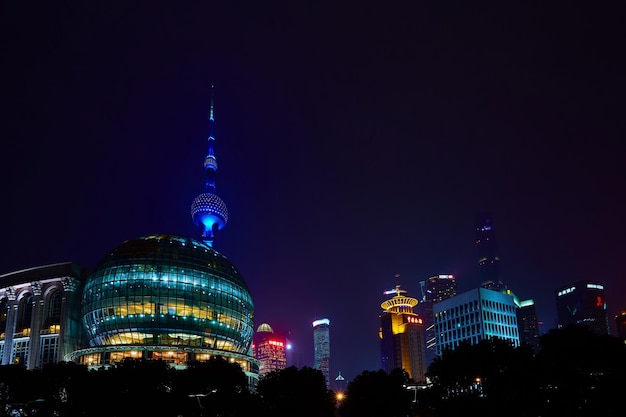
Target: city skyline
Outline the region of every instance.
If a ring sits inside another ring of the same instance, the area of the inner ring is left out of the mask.
[[[586,278],[605,284],[610,321],[626,304],[623,264],[626,203],[621,191],[626,180],[620,148],[626,129],[623,119],[624,65],[614,53],[625,40],[615,13],[574,2],[568,10],[545,4],[540,11],[529,5],[387,6],[363,1],[358,7],[306,8],[256,4],[247,7],[195,5],[160,7],[74,5],[8,5],[3,17],[5,147],[1,167],[5,235],[0,273],[71,260],[90,268],[121,242],[150,233],[173,233],[199,238],[188,207],[202,190],[212,84],[215,88],[217,188],[229,211],[229,223],[216,235],[214,247],[240,269],[255,302],[255,324],[266,323],[292,340],[299,365],[313,366],[312,321],[322,316],[331,319],[332,367],[349,381],[362,371],[380,367],[378,328],[384,291],[399,284],[413,296],[420,294],[419,282],[438,274],[453,274],[460,293],[481,285],[474,236],[474,216],[485,211],[493,212],[502,281],[521,299],[535,299],[543,332],[555,325],[554,289]]]

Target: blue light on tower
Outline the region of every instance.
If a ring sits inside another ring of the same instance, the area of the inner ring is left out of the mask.
[[[214,238],[215,232],[222,229],[226,225],[228,218],[228,213],[226,205],[222,199],[215,192],[216,188],[215,183],[215,174],[218,168],[217,161],[214,152],[214,147],[215,139],[213,135],[214,123],[214,113],[213,94],[212,92],[209,119],[210,127],[208,141],[208,151],[204,161],[204,166],[206,174],[205,188],[205,192],[198,195],[193,201],[191,207],[191,215],[195,225],[199,227],[202,234],[202,238],[208,245],[212,246]]]

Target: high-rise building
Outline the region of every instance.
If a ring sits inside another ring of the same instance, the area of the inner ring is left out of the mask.
[[[426,380],[425,376],[427,368],[425,350],[425,332],[422,318],[412,310],[418,303],[417,299],[404,295],[406,291],[400,289],[400,285],[396,285],[395,289],[383,292],[387,295],[396,294],[392,297],[382,302],[381,307],[383,311],[380,316],[380,326],[379,335],[381,343],[381,367],[384,371],[389,372],[394,369],[403,368],[416,383],[422,383]]]
[[[57,264],[25,269],[0,276],[0,355],[2,364],[23,364],[30,370],[48,363],[70,361],[92,367],[108,366],[130,358],[162,360],[174,367],[184,367],[189,361],[205,361],[217,355],[239,364],[253,386],[258,379],[259,361],[252,356],[254,305],[248,286],[236,267],[222,254],[213,248],[214,232],[226,225],[227,215],[225,204],[215,193],[214,175],[217,167],[214,151],[213,122],[213,99],[211,97],[209,149],[203,161],[206,172],[205,190],[191,204],[192,219],[201,228],[201,239],[169,234],[146,235],[123,242],[103,257],[90,274],[74,263]]]
[[[555,296],[557,312],[558,328],[562,327],[569,324],[582,325],[586,325],[592,329],[596,334],[610,334],[610,330],[609,325],[603,284],[595,281],[581,280],[556,289]]]
[[[428,367],[432,361],[436,356],[436,335],[434,325],[433,304],[454,296],[457,294],[456,278],[450,274],[440,274],[428,278],[428,279],[420,282],[420,286],[422,298],[414,310],[423,320],[425,332],[426,362]]]
[[[481,287],[487,289],[509,294],[513,296],[515,304],[517,307],[516,313],[518,320],[520,343],[524,342],[530,344],[536,351],[539,347],[539,330],[536,307],[533,300],[520,301],[502,281],[500,271],[501,266],[496,243],[493,217],[491,213],[486,212],[477,215],[475,224],[476,242],[478,253],[478,266],[481,279]]]
[[[476,218],[475,227],[479,274],[482,282],[481,287],[498,291],[506,291],[506,286],[501,282],[500,271],[500,259],[497,255],[497,247],[495,237],[495,232],[493,222],[493,216],[489,213],[480,213]]]
[[[320,370],[324,376],[326,382],[326,386],[330,388],[330,320],[327,318],[322,318],[312,322],[314,341],[314,368]]]
[[[540,338],[539,323],[537,317],[537,312],[535,303],[533,299],[520,301],[514,296],[514,300],[517,307],[516,315],[517,315],[518,330],[520,339],[520,344],[527,344],[531,346],[536,353],[540,349]]]
[[[287,355],[286,357],[287,342],[286,338],[276,334],[270,325],[266,323],[262,323],[257,329],[253,339],[253,345],[254,357],[260,361],[259,377],[261,377],[269,373],[286,368],[287,364]]]
[[[466,341],[473,345],[490,338],[497,337],[511,342],[514,347],[518,347],[520,343],[516,312],[517,308],[512,295],[480,287],[441,301],[433,305],[435,326],[437,337],[437,354],[441,355],[445,349],[454,350],[461,342]]]

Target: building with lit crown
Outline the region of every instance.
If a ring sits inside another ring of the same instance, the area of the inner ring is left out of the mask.
[[[323,318],[314,321],[312,324],[313,328],[314,346],[314,369],[321,370],[326,382],[326,386],[330,388],[330,320],[327,318]]]
[[[253,347],[254,357],[260,361],[259,378],[272,372],[287,368],[287,342],[286,338],[276,334],[270,325],[266,323],[262,323],[258,327],[253,339]]]
[[[414,312],[414,308],[418,303],[417,299],[404,295],[406,291],[400,289],[400,285],[396,285],[395,289],[386,291],[385,295],[395,294],[394,296],[382,302],[380,307],[384,310],[380,315],[380,325],[379,336],[381,345],[381,369],[387,372],[399,368],[404,369],[416,383],[426,382],[425,374],[427,369],[425,349],[425,332],[422,318]]]
[[[606,303],[603,284],[595,281],[589,281],[583,280],[558,288],[555,292],[555,298],[557,311],[558,329],[568,324],[583,325],[587,325],[597,334],[610,334]]]
[[[204,160],[206,176],[204,191],[191,203],[191,217],[200,230],[200,239],[170,234],[147,235],[125,241],[105,255],[90,274],[74,263],[58,264],[20,270],[0,276],[0,352],[2,364],[21,363],[32,369],[63,360],[76,362],[91,367],[106,367],[127,358],[159,359],[177,367],[185,367],[189,361],[203,361],[217,355],[239,364],[253,386],[258,379],[260,362],[253,357],[252,347],[254,315],[254,304],[247,284],[235,266],[222,254],[213,248],[215,233],[226,225],[228,215],[225,204],[215,191],[215,176],[217,161],[214,151],[214,111],[211,97],[209,123],[208,152]]]

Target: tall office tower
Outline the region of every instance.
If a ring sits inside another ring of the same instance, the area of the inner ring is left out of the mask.
[[[414,310],[423,320],[425,332],[426,362],[428,367],[432,361],[436,356],[436,335],[434,327],[433,304],[457,295],[456,282],[454,275],[445,274],[441,274],[430,277],[427,280],[419,282],[422,295],[422,299]]]
[[[253,345],[254,357],[260,361],[259,378],[272,372],[286,368],[287,360],[286,352],[287,342],[285,338],[277,335],[269,324],[263,323],[258,327],[253,339]]]
[[[383,292],[387,295],[396,294],[391,298],[386,300],[381,303],[382,312],[380,316],[380,326],[379,335],[381,342],[381,366],[384,371],[389,372],[394,369],[402,367],[416,383],[422,383],[426,380],[425,376],[427,368],[425,350],[425,335],[423,321],[413,309],[418,303],[417,299],[404,295],[406,291],[400,289],[400,285],[396,285],[395,289]]]
[[[516,316],[517,316],[518,330],[521,344],[525,343],[531,346],[536,353],[540,347],[539,341],[540,337],[539,325],[537,317],[536,305],[532,299],[522,301],[518,301],[516,297],[514,297],[515,303],[517,307]]]
[[[208,245],[212,246],[214,240],[215,232],[221,229],[226,225],[228,218],[228,213],[227,208],[223,200],[215,193],[216,189],[215,181],[216,173],[218,167],[214,149],[215,140],[214,135],[214,116],[213,93],[212,93],[209,118],[208,152],[204,159],[205,177],[205,191],[197,196],[193,201],[191,207],[191,215],[194,222],[199,228],[202,234],[202,238]]]
[[[517,308],[512,295],[480,287],[443,300],[433,305],[435,328],[437,336],[437,355],[439,356],[447,349],[455,349],[463,341],[467,341],[473,345],[483,340],[495,337],[508,340],[517,348],[520,344],[516,312]]]
[[[476,240],[476,244],[478,256],[478,265],[481,281],[482,279],[481,287],[497,291],[505,291],[506,287],[502,282],[500,278],[500,259],[497,255],[497,249],[493,224],[493,218],[491,213],[482,213],[477,216],[475,226]]]
[[[568,324],[585,325],[589,326],[592,330],[598,334],[610,334],[608,318],[604,293],[604,287],[600,282],[582,280],[584,281],[578,281],[558,289],[555,292],[558,326],[560,328]]]
[[[314,348],[314,368],[322,371],[326,382],[326,386],[330,388],[330,333],[329,329],[330,321],[328,318],[322,318],[313,322]]]
[[[617,336],[622,339],[626,342],[626,309],[622,309],[619,314],[615,316],[615,324],[617,331]]]

